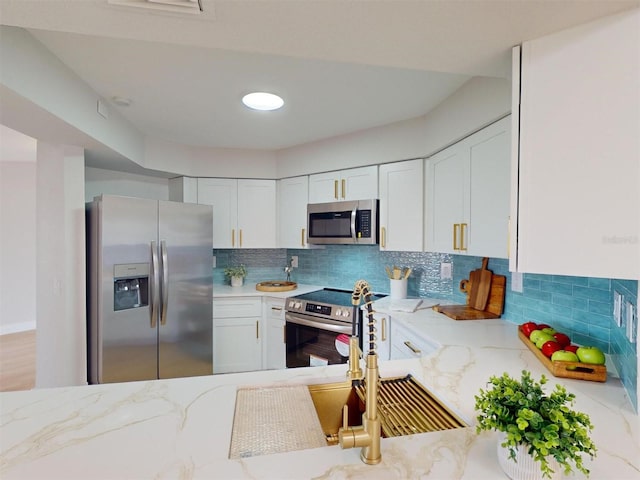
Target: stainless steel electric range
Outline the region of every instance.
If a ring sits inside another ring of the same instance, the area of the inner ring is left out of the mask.
[[[348,363],[349,337],[356,334],[360,339],[360,345],[362,349],[362,312],[359,307],[352,306],[352,291],[327,288],[325,289],[290,297],[285,300],[286,338],[286,368],[340,364]],[[382,296],[376,295],[374,300]]]

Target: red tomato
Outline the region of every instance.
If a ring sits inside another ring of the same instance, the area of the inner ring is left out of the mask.
[[[528,338],[529,338],[532,331],[540,329],[539,328],[539,327],[536,323],[532,322],[527,322],[519,326],[524,335]]]
[[[544,355],[550,358],[554,352],[561,350],[562,348],[559,343],[553,340],[552,340],[545,342],[542,346],[541,350]]]

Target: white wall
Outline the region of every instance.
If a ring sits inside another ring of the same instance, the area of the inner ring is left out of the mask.
[[[36,140],[0,125],[0,335],[34,329],[36,325],[35,287],[36,267],[36,221],[35,217],[36,199]]]
[[[85,202],[92,201],[94,197],[103,194],[117,195],[162,200],[169,200],[168,185],[168,179],[113,171],[93,168],[85,168]]]
[[[430,112],[424,116],[388,125],[278,151],[278,178],[288,177],[374,164],[378,164],[414,158],[427,157],[509,113],[511,109],[511,85],[508,79],[476,77],[470,80]]]
[[[36,342],[36,386],[40,388],[86,384],[87,378],[86,355],[86,307],[84,170],[84,156],[82,148],[38,142],[37,152],[36,243],[37,258],[36,271],[36,299],[37,319]]]

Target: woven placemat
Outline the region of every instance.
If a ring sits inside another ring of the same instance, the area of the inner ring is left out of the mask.
[[[309,392],[305,385],[292,386],[242,388],[237,391],[233,429],[229,458],[240,458],[326,446],[327,444]]]

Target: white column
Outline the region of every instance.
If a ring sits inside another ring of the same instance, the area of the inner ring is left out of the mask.
[[[78,385],[86,384],[87,378],[86,370],[85,227],[84,188],[84,153],[82,148],[38,142],[37,152],[36,195],[36,249],[37,255],[36,278],[36,306],[37,322],[36,345],[36,388]]]

